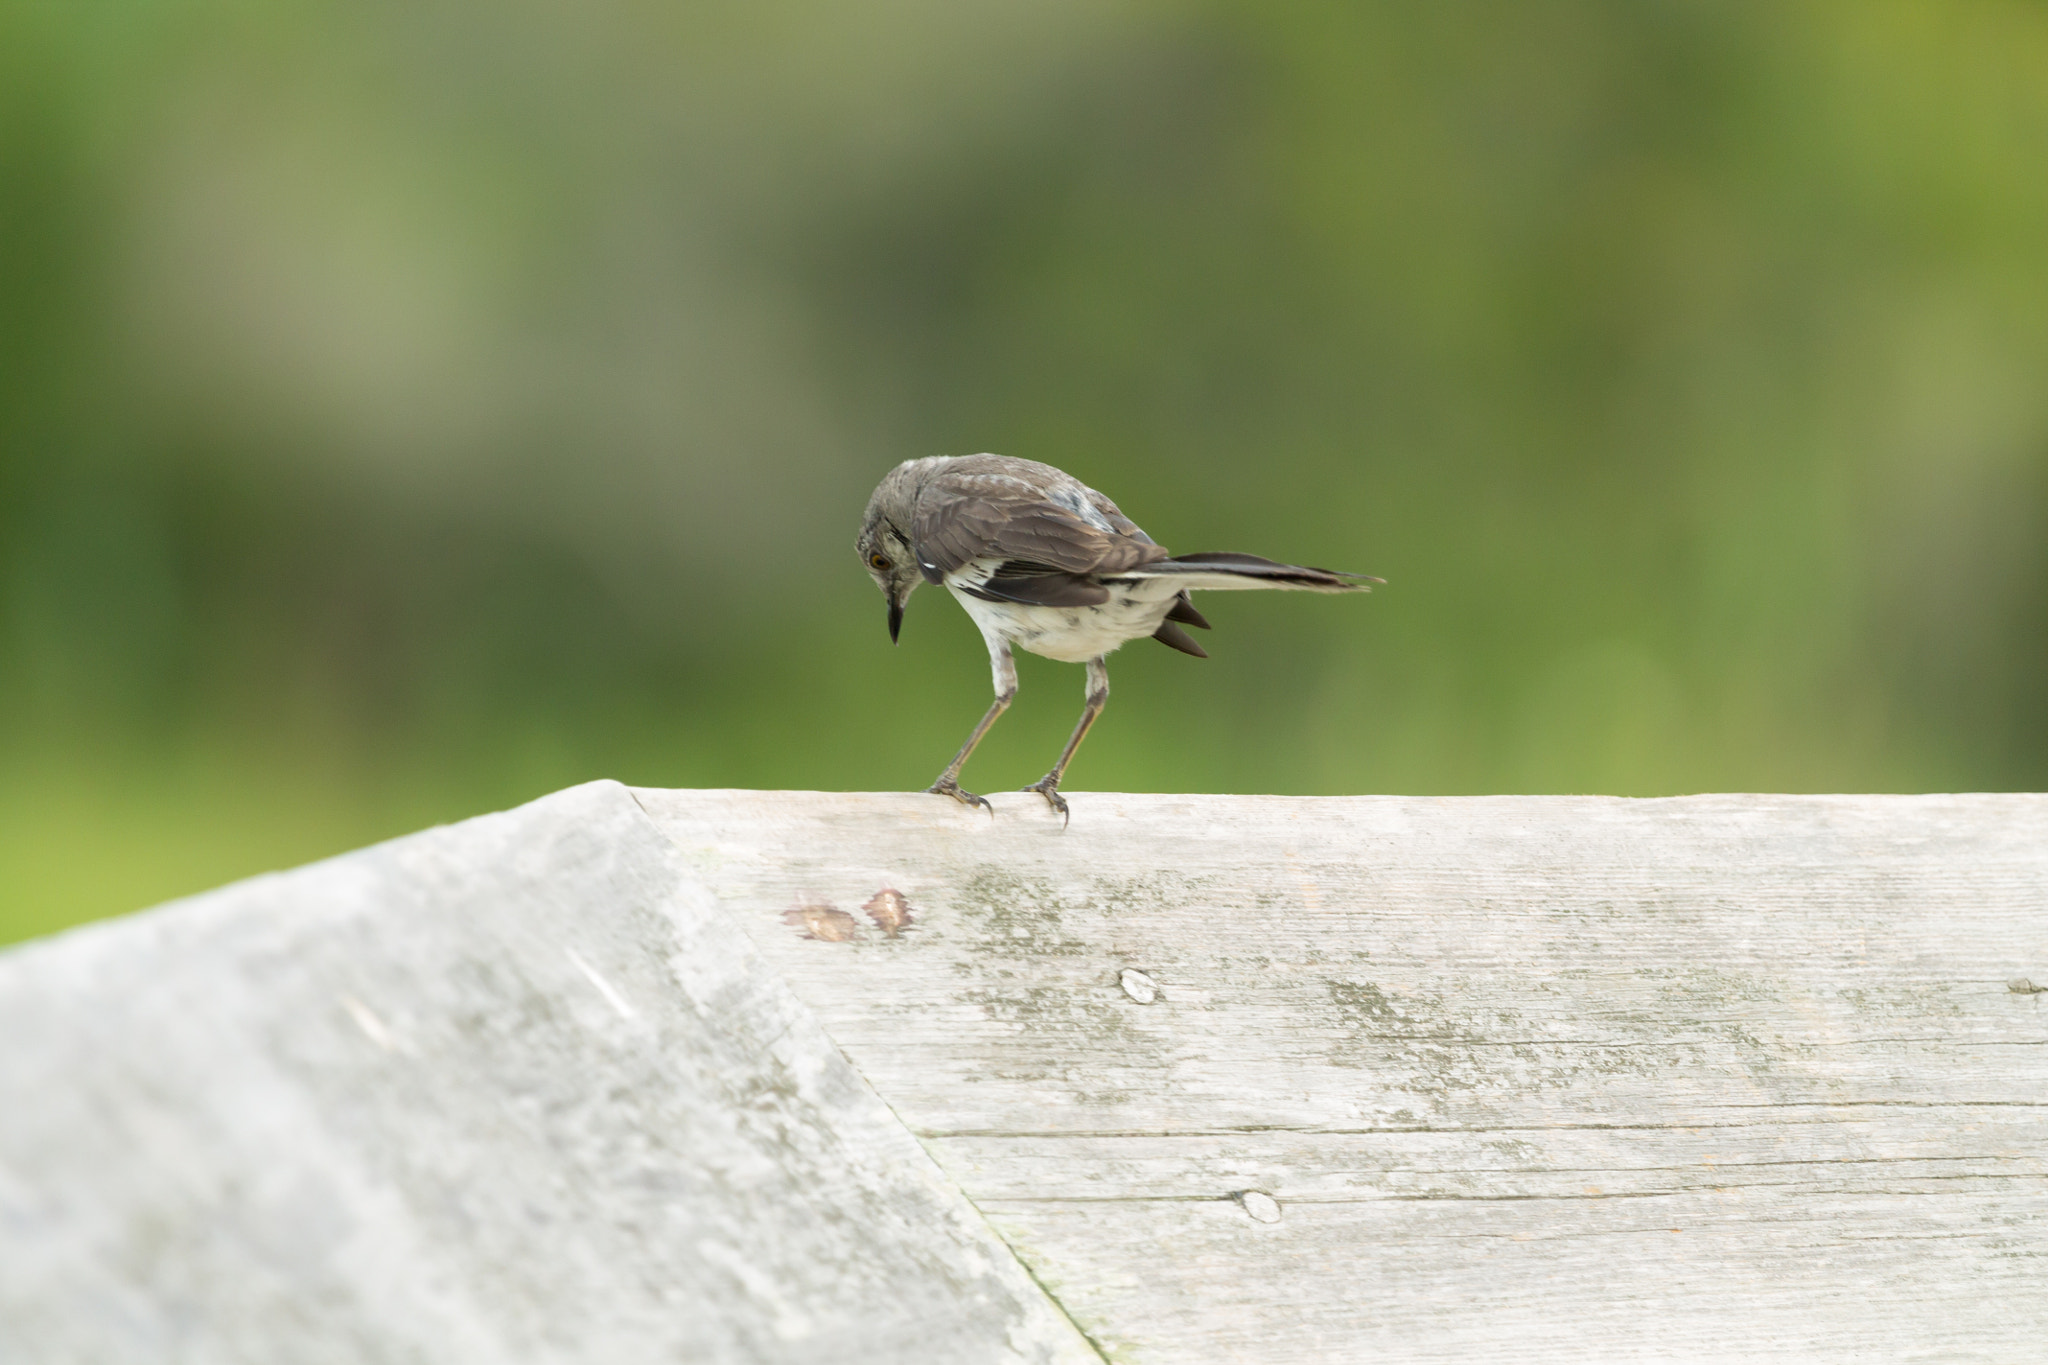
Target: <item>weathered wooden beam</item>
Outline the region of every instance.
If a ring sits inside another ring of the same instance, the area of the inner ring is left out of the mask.
[[[748,1362],[1096,1361],[1096,1355],[838,1052],[724,913],[696,888],[625,788],[596,783],[515,811],[428,833],[0,955],[0,1360],[12,1365],[211,1362]]]
[[[2048,1013],[2031,983],[2048,984],[2048,799],[2036,796],[1410,799],[1078,796],[1066,831],[1033,795],[998,798],[995,818],[922,797],[639,792],[702,883],[754,939],[853,1061],[1102,1348],[1121,1360],[2026,1360],[2048,1350]],[[859,914],[882,887],[901,891],[917,923],[889,938]],[[854,912],[856,937],[808,937],[794,905]]]
[[[1133,1361],[2033,1359],[2048,1339],[2048,1006],[2048,797],[1399,798],[1077,797],[1065,832],[1035,796],[997,797],[996,819],[926,796],[638,791],[603,785],[0,955],[0,1359],[1074,1360],[1108,1356]]]

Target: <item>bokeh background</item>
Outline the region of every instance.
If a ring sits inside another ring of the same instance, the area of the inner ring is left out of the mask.
[[[1247,550],[1386,576],[1372,598],[1211,597],[1207,663],[1142,642],[1117,656],[1112,706],[1072,771],[1075,789],[1432,793],[2041,788],[2048,780],[2048,7],[2035,0],[863,0],[0,0],[0,939],[30,935],[606,776],[646,785],[901,789],[926,785],[987,703],[985,654],[944,595],[920,594],[896,651],[850,545],[866,492],[900,458],[991,450],[1055,462],[1108,492],[1169,547]],[[1042,773],[1078,712],[1080,670],[1027,658],[1021,699],[968,770],[971,787],[1017,787]]]

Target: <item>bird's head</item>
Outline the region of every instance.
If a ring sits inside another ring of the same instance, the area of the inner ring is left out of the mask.
[[[878,487],[868,506],[856,547],[862,564],[879,587],[888,603],[888,625],[892,643],[898,638],[906,600],[923,579],[904,527],[908,524],[914,490],[896,476],[904,471],[900,467]]]

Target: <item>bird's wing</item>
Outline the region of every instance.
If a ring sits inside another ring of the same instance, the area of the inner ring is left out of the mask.
[[[1093,489],[1084,487],[1083,491],[1089,503],[1107,521],[1118,534],[1141,543],[1149,545],[1156,543],[1146,533],[1120,511],[1111,499]]]
[[[911,529],[911,542],[926,580],[934,582],[975,559],[1024,561],[1040,572],[1079,576],[1120,572],[1165,558],[1167,554],[1121,516],[1100,511],[1081,486],[1050,488],[1036,480],[1003,473],[954,471],[941,475],[926,486],[918,500]]]
[[[959,583],[960,590],[983,600],[1058,607],[1099,605],[1109,600],[1111,590],[1089,575],[1071,573],[1024,561],[1008,560],[999,565],[994,572],[978,583]]]

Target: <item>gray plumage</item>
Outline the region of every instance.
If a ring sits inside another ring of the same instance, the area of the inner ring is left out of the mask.
[[[959,787],[957,779],[970,753],[1016,694],[1013,645],[1051,658],[1087,664],[1088,690],[1083,716],[1055,767],[1033,786],[1065,817],[1069,808],[1057,789],[1065,768],[1103,706],[1108,692],[1105,655],[1129,640],[1148,637],[1200,658],[1207,654],[1181,627],[1210,628],[1189,597],[1191,590],[1289,589],[1328,592],[1366,591],[1377,579],[1228,552],[1173,556],[1121,512],[1111,500],[1050,465],[984,453],[907,461],[888,473],[869,500],[857,546],[863,563],[886,596],[891,640],[897,639],[906,602],[919,583],[944,584],[976,622],[990,650],[996,696],[992,707],[929,791],[988,808],[986,800]]]

